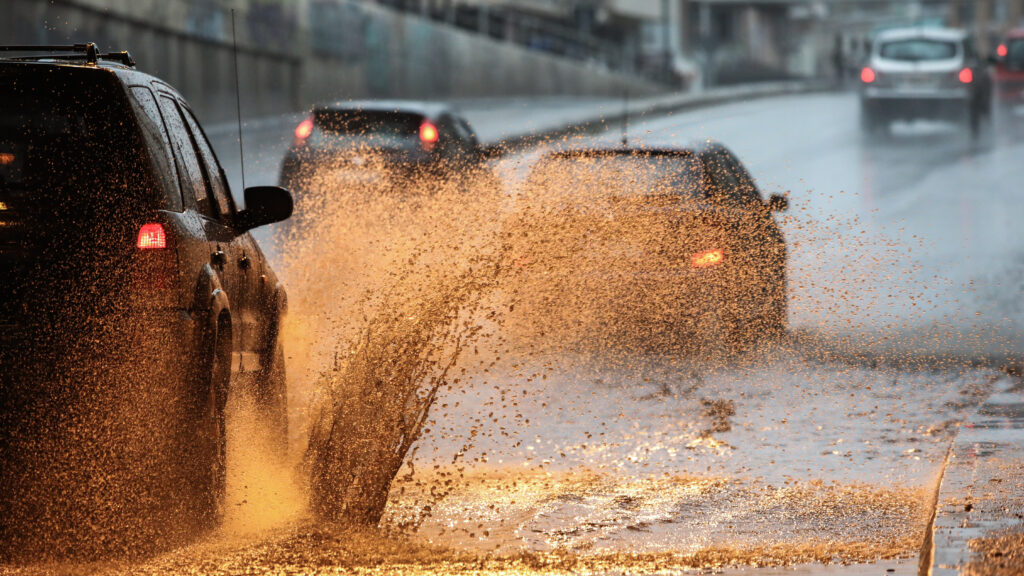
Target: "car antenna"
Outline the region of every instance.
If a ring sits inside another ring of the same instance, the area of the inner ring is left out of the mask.
[[[233,7],[231,10],[232,32],[232,42],[234,67],[236,98],[236,110],[238,126],[238,138],[240,159],[242,190],[244,191],[245,187],[245,179],[244,156],[242,126],[240,96],[240,88],[238,62],[238,51],[236,30],[235,23],[235,11]]]
[[[623,123],[621,139],[621,143],[623,147],[628,146],[629,113],[629,91],[628,87],[624,90],[623,107]]]

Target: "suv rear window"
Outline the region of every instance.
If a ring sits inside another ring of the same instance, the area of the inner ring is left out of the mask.
[[[879,54],[882,58],[905,61],[922,61],[951,59],[957,56],[957,42],[927,39],[909,39],[885,42],[881,45]]]
[[[62,70],[38,70],[35,65],[24,65],[20,73],[0,70],[0,174],[0,193],[63,210],[75,209],[90,213],[99,208],[121,210],[131,207],[165,207],[166,202],[153,197],[152,171],[147,169],[130,106],[116,78],[98,71]]]
[[[318,130],[314,131],[313,137],[320,135],[335,144],[357,146],[411,147],[419,144],[418,134],[420,125],[423,119],[420,115],[407,113],[349,110],[322,110],[314,113],[314,123]]]
[[[528,186],[560,191],[566,190],[573,194],[585,193],[591,190],[599,190],[601,194],[621,198],[672,197],[698,199],[703,197],[701,162],[694,156],[686,154],[602,153],[556,155],[542,162],[529,176]]]

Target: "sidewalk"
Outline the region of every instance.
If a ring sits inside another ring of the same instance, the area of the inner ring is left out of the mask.
[[[932,535],[930,574],[940,576],[957,574],[998,575],[1024,574],[1024,448],[1024,381],[1018,378],[1007,380],[979,409],[977,413],[962,425],[952,447],[939,491]]]

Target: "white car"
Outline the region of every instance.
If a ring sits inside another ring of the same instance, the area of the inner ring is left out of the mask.
[[[885,132],[894,120],[934,119],[958,122],[969,127],[973,136],[979,132],[981,120],[989,114],[991,84],[987,70],[977,58],[971,39],[963,30],[917,27],[887,30],[874,37],[868,62],[860,73],[861,116],[864,131],[870,133]]]

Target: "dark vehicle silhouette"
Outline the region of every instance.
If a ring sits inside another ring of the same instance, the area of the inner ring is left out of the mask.
[[[563,263],[565,284],[552,287],[556,299],[575,292],[581,305],[599,316],[612,309],[607,329],[618,332],[628,330],[644,344],[659,325],[682,345],[711,340],[734,349],[783,334],[787,328],[786,244],[772,213],[788,208],[787,198],[776,194],[764,201],[754,181],[736,157],[722,145],[711,142],[687,148],[602,147],[556,151],[542,158],[528,177],[524,191],[527,197],[554,197],[552,208],[539,221],[542,228],[557,230],[557,250],[551,246],[519,257],[526,271],[535,270],[541,283],[551,282],[559,265],[543,260],[553,258]],[[522,235],[543,238],[543,229]]]
[[[420,177],[426,185],[440,178],[460,177],[474,172],[481,167],[484,155],[474,132],[465,118],[444,104],[427,102],[382,100],[378,101],[352,101],[316,107],[295,129],[293,144],[285,155],[281,169],[280,184],[300,191],[312,182],[328,188],[367,185],[380,189],[392,186],[398,190]]]
[[[4,47],[0,66],[0,368],[0,497],[1,537],[60,552],[50,536],[107,546],[108,540],[89,532],[104,523],[121,528],[137,540],[171,538],[170,532],[188,533],[184,517],[206,526],[216,522],[223,503],[225,483],[225,403],[244,376],[276,436],[284,443],[286,429],[284,365],[279,330],[287,295],[248,230],[290,217],[291,193],[275,186],[245,189],[246,209],[236,208],[223,171],[195,115],[178,92],[160,80],[136,70],[128,53],[100,54],[93,44],[62,47]],[[46,545],[32,539],[33,531],[45,535]],[[146,520],[134,527],[128,518]]]

